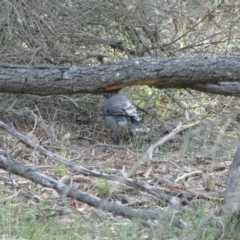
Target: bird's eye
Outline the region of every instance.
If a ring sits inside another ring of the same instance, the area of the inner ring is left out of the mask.
[[[103,93],[102,95],[106,98],[108,98],[109,94],[107,93]]]

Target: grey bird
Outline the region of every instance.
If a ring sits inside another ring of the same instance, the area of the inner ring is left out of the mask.
[[[137,132],[147,132],[150,130],[146,125],[142,123],[140,118],[137,113],[136,107],[135,106],[125,93],[121,91],[117,91],[119,92],[110,93],[106,93],[102,94],[107,98],[107,100],[104,104],[102,110],[104,115],[106,119],[106,121],[112,131],[113,131],[115,143],[118,144],[120,143],[120,139],[124,134],[127,131],[123,131],[126,129],[130,130],[129,132],[134,136],[135,136]]]

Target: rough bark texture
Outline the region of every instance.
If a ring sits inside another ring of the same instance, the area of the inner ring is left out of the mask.
[[[239,145],[233,161],[231,165],[230,172],[228,178],[226,190],[224,199],[223,210],[228,212],[233,213],[239,212],[240,208],[240,145]]]
[[[210,92],[228,95],[240,95],[240,91],[236,90],[236,86],[217,84],[220,82],[236,82],[240,81],[240,56],[220,56],[216,57],[213,56],[209,57],[181,58],[142,58],[125,61],[120,61],[93,67],[60,67],[38,66],[17,66],[0,64],[0,92],[11,93],[20,93],[42,95],[85,93],[100,93],[104,91],[111,91],[134,85],[144,85],[153,86],[157,88],[190,88]],[[209,82],[213,85],[204,85]]]

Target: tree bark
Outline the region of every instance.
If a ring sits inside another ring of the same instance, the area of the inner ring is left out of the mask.
[[[58,94],[91,93],[100,93],[106,91],[114,91],[128,86],[139,85],[146,85],[158,88],[190,88],[202,91],[228,95],[240,95],[240,60],[240,56],[211,56],[209,57],[179,58],[142,58],[115,62],[93,67],[62,67],[40,66],[19,66],[0,64],[0,92],[9,93],[15,93],[42,95],[42,96]],[[239,82],[234,84],[229,82]]]
[[[240,210],[240,163],[240,145],[239,145],[233,161],[230,168],[230,172],[228,178],[226,190],[224,198],[224,203],[222,207],[223,210],[227,212],[234,213],[238,213],[239,216]]]

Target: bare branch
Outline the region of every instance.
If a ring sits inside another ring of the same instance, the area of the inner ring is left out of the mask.
[[[147,210],[138,210],[128,207],[123,206],[103,199],[98,198],[94,196],[75,189],[68,186],[52,178],[33,169],[34,168],[27,167],[14,160],[5,157],[0,154],[0,167],[11,173],[19,175],[28,179],[43,186],[54,189],[60,194],[64,197],[70,197],[77,200],[85,203],[96,208],[113,213],[113,214],[118,215],[129,218],[138,218],[144,220],[148,220],[150,219],[155,220],[172,222],[176,226],[183,229],[189,225],[187,223],[175,217],[172,220],[172,216],[164,211],[160,212]]]
[[[44,148],[37,143],[29,139],[17,131],[1,121],[0,122],[0,127],[16,137],[27,145],[37,150],[44,155],[49,157],[50,158],[55,160],[60,163],[64,164],[66,166],[83,174],[96,177],[114,181],[136,188],[141,191],[146,192],[158,198],[167,203],[171,204],[174,208],[179,209],[181,209],[181,206],[175,203],[171,199],[156,188],[142,186],[142,185],[130,179],[129,178],[116,176],[89,170],[89,169],[79,166],[77,166],[73,164],[68,160],[64,158],[59,155],[52,152]]]

